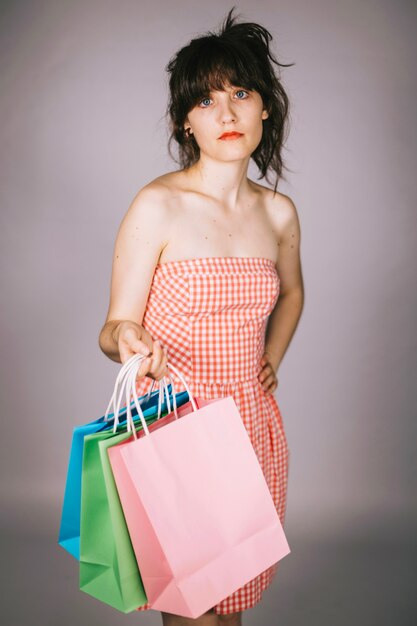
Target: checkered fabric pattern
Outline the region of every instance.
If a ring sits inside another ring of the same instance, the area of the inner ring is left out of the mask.
[[[172,363],[183,375],[193,396],[209,399],[233,395],[258,458],[282,524],[284,527],[289,461],[289,451],[280,410],[274,395],[266,395],[258,378],[261,369],[260,360],[264,351],[266,323],[279,297],[280,280],[273,260],[261,257],[205,257],[160,263],[156,267],[142,323],[154,340],[159,339],[168,352],[168,363]],[[278,562],[213,607],[215,613],[224,615],[251,608],[261,600],[262,592],[270,585],[279,566]],[[152,383],[152,378],[143,377],[137,381],[137,396],[145,395]],[[176,392],[183,391],[185,387],[178,377],[171,372]],[[145,610],[151,608],[147,603],[136,610]]]

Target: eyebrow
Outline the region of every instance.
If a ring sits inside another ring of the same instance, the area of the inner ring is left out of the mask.
[[[249,91],[251,90],[241,85],[233,85],[229,87],[224,87],[226,88],[222,90],[218,90],[212,89],[213,90],[208,90],[207,93],[213,93],[217,91],[231,91],[235,89],[243,89]]]

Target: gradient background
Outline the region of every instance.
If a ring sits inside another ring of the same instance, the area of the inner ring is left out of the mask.
[[[260,22],[274,34],[273,48],[281,62],[297,64],[283,71],[283,81],[291,100],[291,133],[284,156],[291,171],[278,188],[294,200],[301,220],[303,269],[306,291],[304,314],[280,369],[277,394],[291,451],[286,532],[292,550],[260,604],[244,613],[244,623],[269,626],[273,622],[285,626],[403,625],[416,624],[416,331],[416,116],[416,3],[409,1],[258,0],[236,3],[241,19]],[[136,1],[13,1],[1,2],[1,298],[2,412],[1,462],[2,620],[6,625],[135,624],[162,624],[159,612],[123,615],[78,590],[78,564],[56,544],[72,429],[104,414],[119,366],[104,357],[98,345],[98,336],[107,312],[113,244],[119,224],[136,191],[154,177],[178,167],[166,154],[168,133],[164,119],[167,96],[165,65],[174,52],[193,37],[218,26],[233,4],[158,0],[149,4]],[[257,172],[253,163],[249,175],[256,180]]]

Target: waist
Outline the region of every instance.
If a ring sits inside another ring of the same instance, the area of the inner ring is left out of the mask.
[[[246,337],[243,331],[238,342],[235,336],[223,341],[210,333],[202,335],[191,328],[188,334],[168,338],[162,337],[161,344],[167,349],[168,365],[175,367],[171,371],[175,382],[181,380],[176,377],[175,369],[184,377],[187,383],[191,381],[196,384],[211,387],[254,384],[262,369],[261,360],[264,349],[264,336],[250,334]]]

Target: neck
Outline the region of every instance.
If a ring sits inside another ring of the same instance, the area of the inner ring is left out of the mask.
[[[248,166],[250,157],[234,161],[226,162],[222,162],[212,159],[206,155],[202,154],[198,162],[193,165],[186,172],[188,178],[192,186],[196,188],[199,192],[209,196],[216,200],[223,206],[230,211],[237,210],[242,207],[243,198],[247,197],[248,192],[250,187],[247,175]]]

